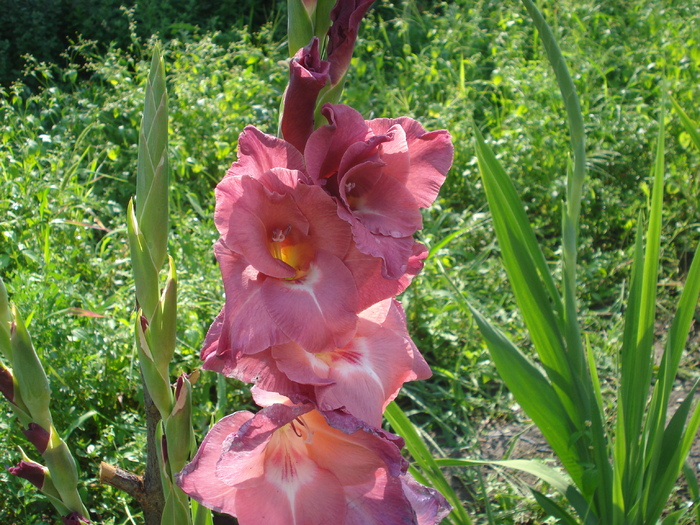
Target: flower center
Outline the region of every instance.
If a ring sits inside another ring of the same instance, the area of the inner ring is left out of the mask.
[[[275,258],[284,262],[296,270],[296,275],[289,280],[300,279],[306,275],[313,255],[313,250],[306,235],[293,231],[292,226],[288,224],[285,228],[275,228],[271,231],[269,247],[271,255]]]

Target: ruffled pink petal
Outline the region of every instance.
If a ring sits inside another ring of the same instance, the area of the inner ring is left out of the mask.
[[[321,184],[326,179],[337,173],[342,159],[347,150],[352,144],[363,141],[370,136],[368,127],[361,114],[349,106],[325,104],[322,113],[330,123],[319,128],[309,137],[303,154],[306,160],[307,172],[315,184]]]
[[[348,508],[347,519],[343,525],[416,525],[416,516],[403,491],[400,479],[388,475],[385,469],[376,470],[375,477],[372,481],[345,488],[348,500]]]
[[[330,366],[324,357],[336,351],[315,354],[305,350],[299,345],[295,343],[289,343],[282,345],[278,345],[271,348],[271,357],[275,363],[275,367],[287,377],[293,385],[303,384],[313,387],[333,384],[335,380],[329,379],[330,373]],[[277,390],[286,395],[286,390]],[[266,387],[260,384],[261,388]]]
[[[418,525],[435,525],[442,521],[450,512],[452,508],[442,494],[436,490],[425,486],[419,483],[408,473],[401,476],[401,481],[404,492],[416,515]]]
[[[316,398],[320,410],[331,410],[343,407],[354,416],[376,426],[381,425],[383,411],[390,401],[394,399],[405,382],[416,378],[413,368],[414,356],[405,327],[399,333],[382,326],[374,330],[366,325],[373,324],[361,319],[358,329],[358,334],[349,345],[341,349],[337,349],[329,355],[329,378],[334,380],[333,384],[316,387]],[[372,331],[370,335],[364,336],[365,327]]]
[[[359,310],[363,310],[385,299],[396,296],[403,292],[415,276],[419,273],[423,266],[423,261],[427,256],[428,252],[424,245],[414,242],[412,248],[412,253],[409,258],[405,273],[395,280],[383,277],[383,260],[373,257],[361,252],[357,247],[352,246],[344,259],[346,265],[352,273],[356,283],[358,284]]]
[[[237,432],[244,423],[253,418],[253,414],[246,411],[241,411],[224,418],[215,425],[206,436],[194,458],[176,476],[177,483],[184,492],[197,501],[214,510],[232,515],[236,514],[235,502],[236,488],[222,483],[214,474],[218,462],[222,452],[222,446],[228,436]]]
[[[293,170],[305,171],[305,164],[302,154],[288,142],[270,135],[265,134],[253,126],[247,126],[239,136],[238,147],[238,160],[227,170],[226,177],[247,175],[256,178],[261,177],[264,173],[273,168],[287,168]]]
[[[215,254],[220,266],[226,294],[226,300],[219,341],[216,354],[220,356],[228,352],[256,353],[271,346],[287,342],[289,339],[270,316],[264,303],[263,290],[266,280],[276,281],[262,275],[245,261],[245,259],[229,250],[220,239],[214,246]]]
[[[390,135],[393,140],[385,143],[382,158],[387,164],[385,173],[404,183],[406,187],[421,208],[426,208],[433,203],[452,163],[454,151],[450,135],[445,129],[428,132],[416,121],[407,117],[396,119],[375,119],[367,123],[374,134],[381,135]],[[405,153],[407,148],[409,157],[409,166],[407,171]]]
[[[261,287],[263,301],[269,316],[288,337],[310,352],[318,352],[344,346],[354,336],[357,322],[357,291],[353,277],[350,271],[338,257],[319,250],[304,277],[297,280],[266,279]]]
[[[366,162],[355,165],[342,176],[339,187],[341,198],[353,215],[369,232],[394,237],[404,237],[411,236],[418,230],[422,228],[422,218],[416,202],[412,195],[401,182],[389,176],[383,174],[385,164],[370,162]]]

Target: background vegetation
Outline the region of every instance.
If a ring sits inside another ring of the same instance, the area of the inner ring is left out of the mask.
[[[248,123],[275,134],[280,98],[286,82],[284,14],[277,2],[169,2],[165,10],[119,9],[120,2],[105,1],[85,19],[72,12],[76,22],[62,33],[49,23],[53,12],[69,13],[68,2],[48,2],[41,19],[6,0],[17,19],[3,18],[2,36],[49,31],[25,66],[4,52],[0,98],[0,270],[12,299],[25,316],[54,388],[53,412],[83,470],[85,501],[98,522],[118,524],[140,523],[137,509],[118,492],[94,482],[100,460],[139,472],[144,444],[137,362],[132,342],[133,288],[125,229],[125,206],[134,191],[137,135],[152,42],[149,34],[158,32],[164,44],[169,87],[172,218],[171,246],[180,280],[178,372],[197,369],[199,345],[221,304],[222,287],[211,249],[217,233],[213,225],[213,188],[235,157],[237,135]],[[515,428],[498,454],[510,454],[527,422],[499,381],[476,327],[454,306],[453,285],[524,344],[528,343],[502,270],[476,168],[470,128],[473,119],[515,181],[547,254],[555,255],[569,140],[560,95],[535,32],[520,3],[483,0],[453,1],[379,0],[363,26],[344,99],[369,118],[409,114],[429,129],[448,128],[455,142],[455,162],[437,204],[427,212],[422,240],[433,248],[454,233],[452,240],[434,252],[423,273],[403,297],[414,338],[436,373],[432,380],[407,387],[400,401],[440,455],[490,457],[495,453],[494,430]],[[654,137],[662,90],[668,89],[696,122],[700,122],[699,4],[685,1],[633,0],[620,4],[564,0],[540,3],[566,57],[580,96],[588,132],[589,175],[582,210],[581,308],[588,339],[603,370],[616,367],[621,307],[631,256],[632,233],[640,212],[646,211]],[[667,163],[661,312],[672,307],[700,232],[700,158],[671,111],[667,113]],[[503,472],[455,470],[453,479],[479,524],[542,522],[520,481]],[[245,386],[204,372],[195,387],[195,425],[201,439],[212,419],[250,405]],[[0,475],[0,524],[55,523],[51,508],[31,486],[3,471]],[[26,442],[5,403],[0,428],[2,465],[14,464]],[[698,376],[698,335],[683,365],[681,380]],[[107,38],[97,44],[88,29]],[[202,6],[189,15],[188,4]]]

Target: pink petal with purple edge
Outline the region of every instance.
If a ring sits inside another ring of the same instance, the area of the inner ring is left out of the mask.
[[[396,436],[366,423],[344,412],[336,411],[323,413],[313,410],[303,415],[303,421],[313,434],[313,442],[308,445],[308,454],[320,467],[332,472],[344,486],[360,484],[372,479],[379,468],[386,468],[392,476],[399,476],[407,467],[407,462],[401,455],[399,446],[403,446],[403,440]]]
[[[360,113],[346,105],[335,105],[327,104],[323,106],[322,113],[330,123],[319,128],[309,137],[304,152],[308,174],[316,184],[338,172],[341,161],[347,149],[354,143],[364,141],[368,136],[368,127]]]
[[[357,290],[351,272],[338,257],[319,249],[306,274],[302,279],[286,281],[274,279],[266,279],[261,286],[263,301],[269,316],[288,337],[310,352],[318,352],[344,346],[354,336],[357,323]]]
[[[282,344],[289,340],[270,316],[264,304],[263,289],[266,281],[277,281],[261,275],[240,256],[230,251],[220,239],[214,246],[215,254],[220,266],[226,294],[225,315],[217,352],[220,357],[226,351],[250,353],[256,353],[276,344]],[[228,342],[229,348],[222,346],[222,341]]]
[[[404,494],[400,479],[387,475],[386,470],[382,469],[376,472],[375,479],[370,482],[345,488],[348,501],[348,507],[347,518],[343,525],[413,525],[417,523],[414,511],[410,503]]]
[[[288,344],[275,346],[256,354],[239,356],[234,367],[228,377],[234,377],[242,381],[255,383],[256,387],[265,391],[277,392],[296,402],[302,403],[315,398],[314,385],[291,380],[279,367],[279,361],[272,356],[276,349],[283,349],[284,356],[289,354],[287,348],[300,348],[294,343],[286,343]],[[330,381],[316,377],[315,381],[322,384]],[[312,355],[307,352],[299,350],[305,354]]]
[[[419,273],[423,266],[423,261],[427,256],[427,250],[424,245],[414,242],[412,248],[412,254],[409,258],[405,273],[396,279],[390,279],[383,276],[383,260],[361,252],[356,246],[352,246],[344,259],[345,264],[350,270],[358,286],[359,309],[363,310],[385,299],[396,296],[403,292],[415,276]]]
[[[253,414],[246,411],[241,411],[224,418],[215,425],[206,436],[194,458],[176,476],[177,483],[184,492],[194,499],[207,507],[220,512],[235,515],[236,511],[234,504],[236,488],[222,483],[214,474],[218,462],[222,452],[223,441],[231,434],[235,434],[245,422],[253,418]]]
[[[239,136],[238,147],[238,160],[227,170],[226,177],[244,175],[258,178],[270,169],[278,167],[302,171],[306,170],[302,154],[288,142],[273,136],[265,134],[253,126],[247,126]]]
[[[442,521],[450,512],[452,508],[442,494],[436,490],[425,486],[419,483],[407,472],[401,478],[404,493],[416,514],[418,525],[435,525]]]
[[[290,406],[279,404],[274,404],[262,409],[240,427],[236,433],[229,434],[222,443],[219,460],[216,464],[216,476],[222,482],[228,485],[235,486],[256,484],[261,482],[261,478],[266,475],[267,448],[274,439],[275,445],[280,441],[280,437],[284,438],[291,429],[283,427],[297,418],[306,414],[312,409],[312,405]],[[279,430],[280,434],[274,436]]]
[[[339,183],[339,188],[341,197],[353,214],[368,231],[374,234],[381,234],[397,238],[411,236],[418,230],[422,228],[422,218],[417,203],[409,191],[398,181],[392,177],[383,175],[384,164],[367,162],[354,166],[344,174]]]
[[[428,132],[416,121],[407,117],[402,117],[398,119],[376,119],[368,122],[369,126],[375,134],[388,134],[393,126],[399,125],[405,134],[405,139],[410,159],[410,169],[406,174],[402,174],[403,164],[392,167],[390,161],[382,156],[390,165],[387,172],[397,179],[404,181],[407,188],[414,196],[420,207],[424,208],[430,206],[434,201],[452,163],[454,151],[450,135],[446,130],[439,130]],[[388,145],[384,147],[389,155],[393,153],[392,146]],[[403,149],[400,139],[393,147]]]

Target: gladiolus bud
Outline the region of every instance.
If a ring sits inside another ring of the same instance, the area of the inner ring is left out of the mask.
[[[51,428],[52,420],[49,407],[51,392],[47,377],[37,355],[23,321],[18,311],[13,308],[15,323],[11,336],[11,343],[13,362],[13,373],[22,392],[22,399],[27,408],[32,419],[39,425],[45,428]]]
[[[144,382],[151,398],[161,414],[163,418],[167,417],[172,408],[172,390],[167,376],[162,373],[158,367],[146,336],[144,329],[143,316],[140,316],[136,323],[136,344],[139,355],[139,359]]]
[[[290,56],[295,55],[297,51],[309,42],[314,35],[313,24],[310,10],[306,7],[308,3],[312,11],[315,7],[315,2],[311,2],[302,0],[288,0],[288,38],[289,52]]]
[[[10,362],[12,361],[10,338],[10,329],[12,322],[12,318],[9,306],[9,302],[6,288],[1,278],[0,280],[0,352],[5,355],[6,359]]]
[[[170,415],[165,422],[165,433],[167,436],[167,460],[171,467],[171,472],[177,472],[182,469],[187,462],[192,444],[191,411],[191,385],[186,374],[182,374],[177,381],[174,406]]]
[[[64,525],[71,525],[88,524],[92,522],[77,512],[74,512],[66,516],[63,516],[62,519]]]
[[[7,470],[12,474],[18,476],[27,480],[40,490],[43,488],[44,482],[48,469],[37,462],[21,460],[15,467],[11,467]]]
[[[169,378],[169,365],[175,352],[176,340],[177,288],[177,279],[173,260],[169,257],[169,275],[164,289],[155,311],[146,328],[142,319],[142,327],[152,353],[153,360],[161,375],[165,378]]]
[[[343,78],[349,67],[360,25],[362,19],[374,0],[339,0],[333,9],[330,16],[333,23],[328,32],[329,39],[327,52],[329,62],[331,63],[330,74],[332,85],[336,84]]]
[[[26,437],[36,448],[39,453],[43,455],[48,446],[50,438],[50,432],[39,425],[33,422],[29,424],[27,429],[23,431]]]
[[[0,391],[9,402],[14,403],[14,379],[11,371],[0,363]]]
[[[290,63],[290,81],[284,96],[284,109],[282,113],[281,128],[284,139],[303,152],[308,138],[314,130],[314,113],[319,93],[328,82],[330,62],[320,60],[319,39],[314,37],[310,44],[299,50]]]

